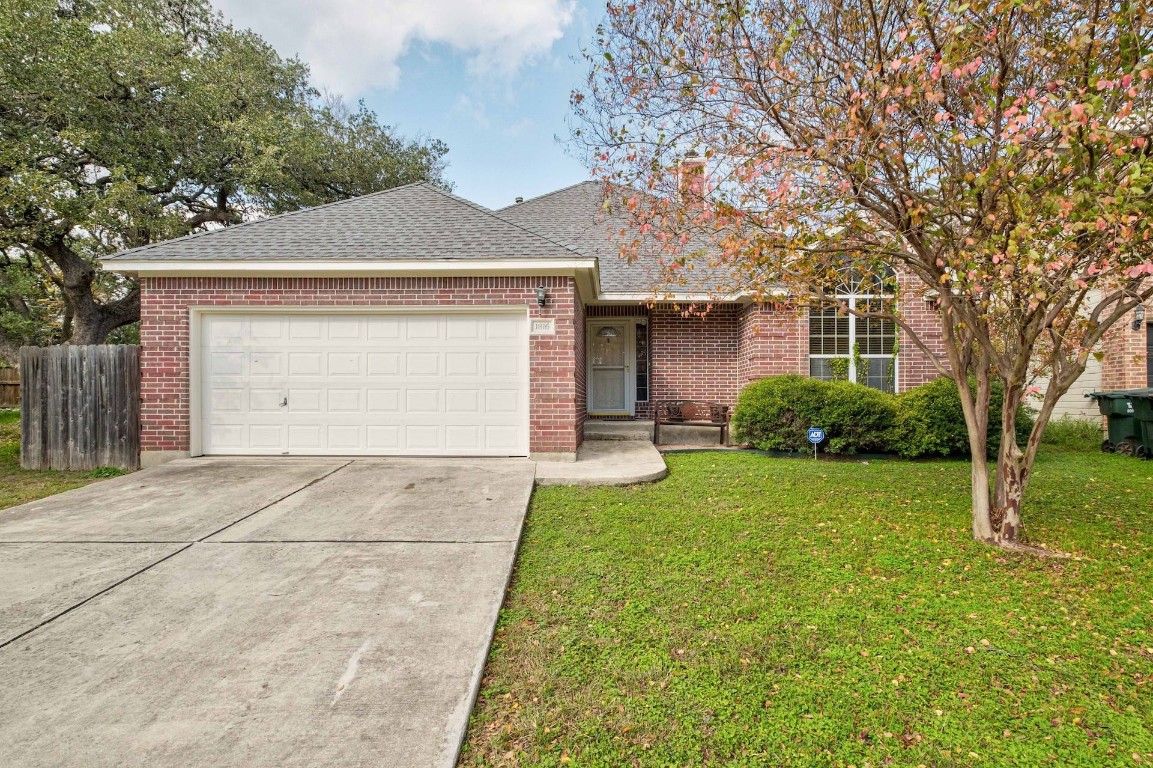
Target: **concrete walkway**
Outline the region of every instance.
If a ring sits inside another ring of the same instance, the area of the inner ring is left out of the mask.
[[[169,464],[0,512],[0,748],[5,766],[452,766],[456,759],[513,563],[534,476],[534,463],[521,460],[192,459]]]
[[[650,442],[642,440],[587,440],[581,445],[575,462],[537,462],[536,485],[621,486],[656,481],[665,477],[668,471],[662,456]]]

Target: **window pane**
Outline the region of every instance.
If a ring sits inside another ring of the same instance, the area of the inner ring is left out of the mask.
[[[809,353],[820,355],[849,355],[849,323],[851,318],[847,315],[839,314],[836,307],[813,308],[810,312],[810,326]]]
[[[649,401],[649,349],[648,328],[647,324],[637,323],[635,328],[636,346],[636,402],[645,402]]]
[[[829,363],[830,358],[810,358],[810,377],[828,381],[832,381],[832,369]]]
[[[889,393],[894,392],[893,362],[891,357],[874,357],[862,359],[866,371],[857,371],[857,381],[870,387]]]
[[[861,355],[890,355],[897,340],[897,327],[891,320],[878,318],[856,318],[856,339]],[[880,300],[860,300],[857,304],[858,309],[863,312],[882,312],[888,309],[887,302]]]

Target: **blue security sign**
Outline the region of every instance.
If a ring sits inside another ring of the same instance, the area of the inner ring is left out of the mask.
[[[807,433],[807,437],[810,443],[816,445],[824,441],[826,437],[825,431],[823,428],[815,427],[809,427]]]

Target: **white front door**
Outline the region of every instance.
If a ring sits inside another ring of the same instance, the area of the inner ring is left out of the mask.
[[[457,313],[366,314],[286,313],[204,314],[200,330],[200,430],[202,453],[253,455],[450,455],[519,456],[528,454],[528,353],[527,316],[521,313]]]
[[[635,319],[596,319],[588,321],[586,341],[588,352],[587,379],[588,397],[588,410],[590,415],[633,415],[635,411],[635,380],[634,376],[635,354]]]

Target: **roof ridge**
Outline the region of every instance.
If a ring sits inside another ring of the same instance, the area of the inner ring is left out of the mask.
[[[407,188],[424,185],[436,190],[444,192],[427,180],[422,180],[339,200],[308,207],[304,207],[274,215],[247,221],[217,229],[189,233],[177,238],[167,239],[120,251],[101,259],[100,261],[114,259],[148,250],[210,235],[228,232],[288,217],[383,195]],[[449,193],[445,193],[452,197],[457,197]]]
[[[498,213],[540,201],[546,198],[557,195],[587,184],[595,184],[599,186],[604,186],[607,182],[591,179],[568,185],[565,187],[530,198],[519,203],[515,203],[495,210],[494,213]]]
[[[466,199],[435,187],[435,191],[443,195],[466,204],[480,212],[507,225],[519,230],[533,237],[544,241],[561,248],[581,258],[589,258],[589,256],[565,244],[501,217],[495,212]]]

